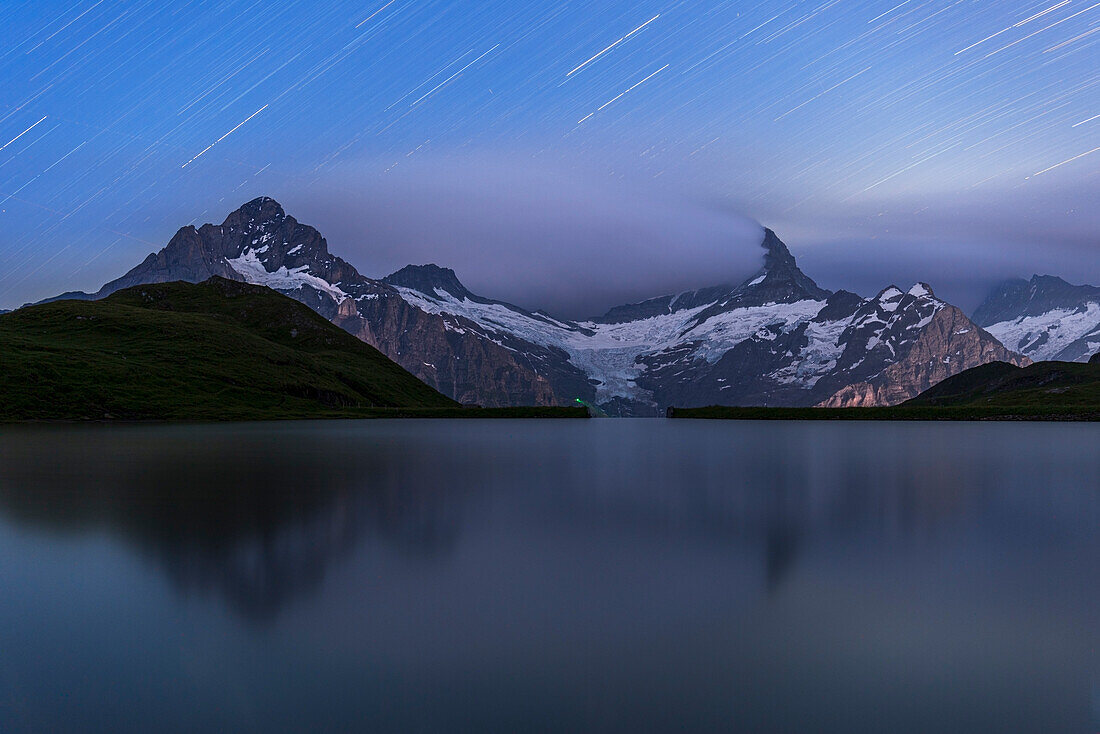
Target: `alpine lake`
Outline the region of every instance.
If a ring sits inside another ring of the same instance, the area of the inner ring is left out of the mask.
[[[0,732],[892,732],[1097,732],[1100,722],[1100,425],[1084,423],[765,422],[619,419],[615,420],[385,420],[212,424],[0,426]]]

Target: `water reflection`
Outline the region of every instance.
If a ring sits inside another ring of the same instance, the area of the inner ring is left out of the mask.
[[[268,619],[294,599],[317,591],[329,566],[355,549],[365,536],[377,537],[411,556],[428,559],[449,552],[461,528],[454,510],[462,492],[440,493],[432,465],[422,461],[414,446],[353,441],[348,443],[298,427],[157,427],[137,428],[52,428],[13,432],[0,441],[0,504],[5,514],[23,524],[73,533],[101,529],[125,537],[158,563],[181,592],[216,596],[250,620]]]
[[[0,440],[0,510],[18,523],[69,531],[99,528],[126,538],[155,560],[181,592],[217,597],[249,620],[268,620],[293,601],[317,592],[329,568],[369,538],[422,563],[441,563],[459,545],[466,521],[478,528],[490,522],[512,523],[518,536],[533,525],[630,539],[625,542],[717,544],[759,559],[761,589],[774,593],[797,565],[801,551],[813,537],[871,546],[895,544],[961,525],[1013,542],[1093,538],[1100,520],[1095,494],[1080,493],[1100,476],[1100,455],[1080,450],[1080,438],[1064,442],[1057,431],[998,426],[941,426],[926,432],[914,426],[772,424],[765,432],[753,424],[721,425],[630,421],[579,425],[483,423],[270,424],[247,426],[61,427],[9,430]]]
[[[1100,672],[1100,512],[1098,428],[1087,425],[754,424],[620,420],[576,422],[372,422],[189,426],[0,428],[0,731],[670,731],[1087,731],[1100,725],[1095,699]]]

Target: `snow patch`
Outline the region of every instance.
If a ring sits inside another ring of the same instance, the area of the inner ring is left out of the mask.
[[[1100,304],[1091,301],[1084,309],[1055,309],[1037,316],[1028,316],[987,326],[987,330],[1010,350],[1021,352],[1037,362],[1055,359],[1074,342],[1090,334],[1100,325]]]
[[[234,259],[226,258],[226,262],[249,283],[266,286],[278,291],[291,291],[306,285],[331,296],[338,304],[349,297],[343,290],[308,272],[308,265],[288,270],[284,265],[274,272],[269,272],[257,256],[257,252],[248,249],[239,257]]]
[[[537,345],[560,349],[569,354],[569,361],[599,383],[596,389],[598,403],[617,397],[646,400],[649,394],[634,383],[647,367],[638,360],[686,344],[692,345],[687,354],[677,354],[676,359],[702,360],[712,364],[735,345],[750,338],[771,339],[814,318],[824,305],[824,301],[807,300],[786,304],[775,304],[735,309],[717,314],[696,325],[695,319],[714,303],[628,322],[613,324],[590,322],[571,325],[539,315],[532,315],[496,302],[482,303],[434,289],[434,298],[400,285],[396,290],[405,301],[429,313],[459,316],[474,322],[487,333],[514,336]],[[446,328],[458,332],[458,325],[444,323]]]

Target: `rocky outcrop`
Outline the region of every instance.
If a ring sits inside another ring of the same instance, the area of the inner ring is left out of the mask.
[[[950,305],[945,305],[935,311],[928,324],[922,327],[919,337],[906,344],[893,362],[870,378],[844,386],[819,405],[823,407],[855,407],[895,405],[914,397],[946,378],[975,366],[996,361],[1005,362],[1018,366],[1025,366],[1031,363],[1030,359],[1009,351],[992,336],[969,320],[960,309]]]
[[[518,405],[565,405],[578,397],[590,399],[594,391],[583,372],[568,363],[568,355],[534,344],[510,346],[497,342],[476,323],[463,318],[430,313],[411,305],[396,293],[383,293],[377,297],[359,301],[353,314],[336,317],[335,323],[375,347],[431,386],[461,402],[495,406]]]

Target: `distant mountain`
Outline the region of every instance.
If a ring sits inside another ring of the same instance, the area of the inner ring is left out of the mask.
[[[522,314],[516,309],[469,294],[450,273],[420,276],[434,282],[413,288],[398,286],[405,300],[428,312],[461,316],[481,325],[487,332],[521,337],[524,341],[565,351],[571,363],[582,368],[595,388],[595,402],[610,413],[624,415],[653,414],[659,406],[738,405],[889,405],[912,397],[939,380],[975,364],[996,360],[1027,364],[974,324],[958,309],[935,298],[929,286],[918,284],[905,293],[892,285],[870,301],[848,292],[829,293],[799,270],[793,256],[773,232],[765,230],[763,268],[741,284],[717,286],[617,307],[601,317],[583,322],[561,322],[542,314]]]
[[[179,282],[130,286],[102,300],[68,300],[26,307],[0,317],[0,374],[0,419],[255,419],[357,415],[370,408],[457,408],[453,401],[430,388],[370,346],[344,332],[306,306],[265,288],[215,277],[197,285]]]
[[[459,401],[488,405],[569,404],[578,398],[618,415],[655,415],[667,405],[855,405],[892,404],[914,396],[938,380],[992,359],[1026,363],[921,283],[906,291],[890,286],[871,300],[843,291],[830,293],[802,272],[787,247],[771,230],[764,230],[762,268],[746,280],[615,307],[602,316],[578,323],[471,293],[449,268],[412,264],[382,279],[366,278],[347,262],[331,254],[318,231],[289,217],[274,199],[263,197],[247,203],[219,225],[181,228],[165,248],[95,294],[66,294],[67,298],[98,298],[132,284],[176,280],[198,281],[217,276],[268,286],[297,299],[382,352],[433,387]]]
[[[1088,285],[1073,285],[1058,277],[1034,275],[1029,281],[1021,279],[1006,281],[998,286],[973,314],[974,321],[985,328],[1009,348],[1036,360],[1085,361],[1100,348],[1100,288]]]

